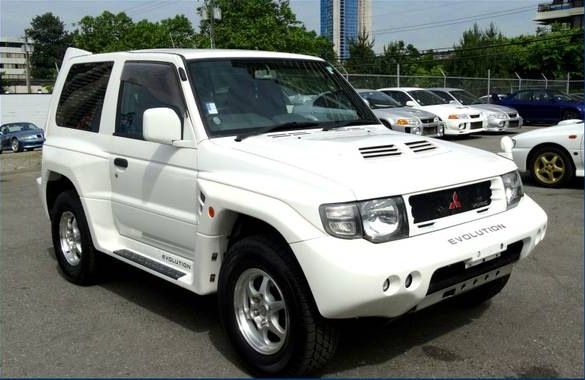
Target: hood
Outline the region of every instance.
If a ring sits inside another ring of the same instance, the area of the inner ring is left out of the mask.
[[[390,118],[399,117],[403,117],[407,118],[416,117],[423,119],[433,118],[436,116],[432,113],[424,110],[407,107],[399,107],[395,108],[386,108],[374,109],[372,110],[378,118],[383,117],[392,117]]]
[[[518,113],[515,109],[508,107],[500,105],[492,104],[473,104],[473,108],[495,112],[509,113],[513,113],[517,114]]]
[[[447,115],[453,113],[469,113],[474,110],[470,107],[461,105],[451,104],[441,104],[439,105],[420,106],[419,109],[425,110],[435,114],[441,116]]]
[[[510,161],[491,153],[444,141],[394,132],[381,126],[353,127],[325,131],[317,130],[295,131],[250,137],[240,142],[234,141],[233,137],[229,138],[214,139],[215,144],[286,165],[319,176],[343,186],[354,193],[356,199],[368,199],[380,197],[405,194],[453,185],[503,174],[516,169],[515,165]],[[282,170],[281,175],[283,179],[288,178],[287,170]]]

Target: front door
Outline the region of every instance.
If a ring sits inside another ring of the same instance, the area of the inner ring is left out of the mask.
[[[149,108],[166,107],[175,110],[183,122],[183,134],[192,134],[191,126],[178,74],[178,66],[182,65],[179,59],[168,55],[161,55],[156,62],[135,60],[125,62],[121,79],[117,111],[110,162],[110,178],[112,185],[112,199],[113,215],[120,235],[161,249],[171,253],[192,259],[194,255],[197,218],[196,183],[197,174],[196,149],[188,148],[179,148],[169,145],[145,141],[142,132],[143,112]],[[159,62],[166,58],[168,62]]]

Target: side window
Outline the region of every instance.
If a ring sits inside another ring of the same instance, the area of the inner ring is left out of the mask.
[[[549,100],[549,96],[546,90],[537,90],[533,91],[533,100],[538,101],[547,101]]]
[[[441,91],[431,90],[434,94],[440,97],[445,101],[448,103],[453,100],[454,100],[450,95],[445,92]]]
[[[108,83],[114,62],[91,62],[93,63],[74,64],[70,69],[63,87],[59,101],[56,114],[56,124],[61,127],[70,128],[94,132],[98,132],[103,103]]]
[[[410,97],[402,92],[398,91],[387,91],[386,94],[390,96],[394,99],[402,105],[400,106],[406,106],[406,102],[411,100]]]
[[[141,62],[127,62],[124,67],[121,80],[115,131],[116,136],[138,139],[143,139],[143,112],[150,108],[165,107],[174,109],[182,120],[186,108],[175,66],[169,63]]]
[[[520,100],[532,100],[532,91],[519,91],[514,97],[515,99]]]

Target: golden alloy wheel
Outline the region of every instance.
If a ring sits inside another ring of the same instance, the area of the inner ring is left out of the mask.
[[[562,180],[566,172],[566,163],[562,156],[555,152],[544,152],[539,154],[534,161],[534,166],[533,170],[538,180],[547,185],[552,185],[557,183]]]

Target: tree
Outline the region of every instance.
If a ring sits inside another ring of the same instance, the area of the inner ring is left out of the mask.
[[[85,16],[80,20],[74,33],[74,39],[77,47],[96,53],[126,50],[157,48],[190,48],[194,46],[194,31],[190,22],[183,14],[156,22],[151,22],[147,20],[142,20],[136,23],[123,12],[115,14],[105,11],[97,17]]]
[[[55,65],[60,65],[67,47],[71,45],[72,39],[70,34],[65,30],[64,23],[56,16],[49,12],[39,16],[34,17],[31,22],[31,27],[25,30],[26,37],[34,42],[34,50],[31,57],[32,77],[40,79],[53,79],[56,75]]]
[[[356,39],[350,41],[349,51],[350,57],[346,63],[346,69],[351,73],[377,73],[376,62],[376,55],[373,49],[374,44],[374,40],[370,40],[368,33],[360,33]]]
[[[215,0],[214,5],[222,10],[222,19],[214,21],[214,32],[216,48],[227,48],[278,51],[315,55],[331,61],[335,56],[332,43],[324,37],[317,36],[315,32],[307,31],[303,23],[297,20],[287,0]],[[204,47],[210,47],[209,37],[210,25],[209,20],[202,20],[200,24],[200,33],[197,37],[197,46]],[[204,10],[199,8],[200,13]]]
[[[133,20],[123,12],[115,14],[105,10],[101,15],[95,17],[87,16],[83,17],[77,24],[77,28],[74,34],[75,45],[79,48],[87,50],[95,53],[116,51],[123,50],[128,50],[129,46],[127,39],[128,32],[134,25]]]

